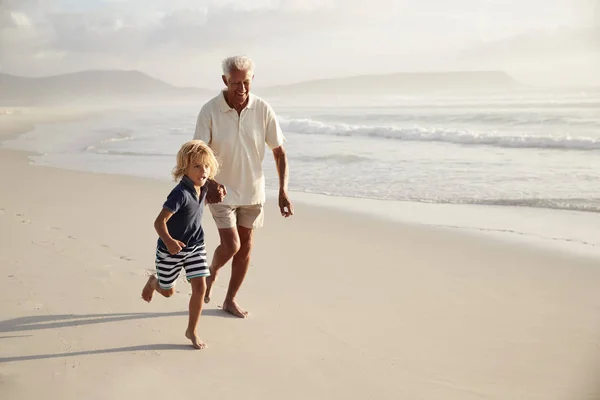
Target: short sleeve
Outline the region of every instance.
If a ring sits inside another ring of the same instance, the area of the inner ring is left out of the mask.
[[[184,204],[186,199],[185,198],[183,191],[178,188],[174,188],[168,196],[167,199],[163,205],[163,209],[164,208],[174,213],[176,213]]]
[[[212,125],[211,120],[207,106],[203,106],[198,115],[196,125],[194,137],[195,140],[200,140],[204,142],[209,145],[211,144],[212,135],[211,133],[212,129]]]
[[[206,196],[208,192],[208,188],[206,184],[202,186],[200,196],[200,203],[203,205],[207,204],[206,203]]]
[[[272,150],[284,144],[285,140],[286,140],[281,129],[274,112],[270,106],[267,106],[267,110],[266,117],[267,118],[265,126],[266,126],[265,140],[270,149]]]

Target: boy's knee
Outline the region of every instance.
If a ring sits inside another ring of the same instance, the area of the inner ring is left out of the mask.
[[[163,289],[162,288],[161,293],[163,296],[168,298],[174,295],[175,291],[175,288],[173,287],[169,289]]]
[[[190,279],[190,283],[192,288],[192,292],[195,293],[200,293],[205,292],[207,288],[206,281],[206,277],[198,277]]]

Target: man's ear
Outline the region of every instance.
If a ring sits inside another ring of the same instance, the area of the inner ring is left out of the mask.
[[[228,86],[227,80],[227,76],[226,75],[222,75],[222,79],[224,84],[226,85],[224,86]]]

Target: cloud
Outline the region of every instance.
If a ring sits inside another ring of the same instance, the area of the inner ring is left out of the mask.
[[[68,10],[61,10],[59,1],[44,3],[47,11],[34,11],[37,1],[8,2],[15,8],[8,13],[10,20],[2,32],[7,48],[23,46],[23,42],[15,43],[15,39],[29,37],[35,47],[44,42],[47,50],[88,53],[109,53],[123,56],[159,50],[161,46],[173,46],[190,50],[202,50],[225,47],[240,40],[251,41],[268,40],[276,31],[278,36],[301,31],[309,23],[317,30],[323,22],[330,22],[330,18],[323,18],[323,10],[327,10],[323,2],[290,0],[276,2],[266,1],[252,2],[249,8],[246,2],[234,1],[213,3],[208,2],[174,1],[180,8],[166,1],[130,2],[124,8],[119,1],[104,1],[106,7],[88,10],[81,6]],[[30,31],[28,35],[23,34],[26,29]],[[10,53],[2,56],[10,58]]]
[[[314,77],[376,72],[390,72],[428,67],[434,58],[469,46],[478,42],[494,41],[531,30],[578,23],[594,13],[588,11],[595,0],[472,0],[401,2],[394,0],[376,0],[352,4],[339,0],[15,0],[0,0],[0,60],[3,71],[26,75],[42,75],[95,68],[139,69],[175,83],[202,85],[203,79],[218,78],[219,60],[226,55],[244,53],[252,55],[261,67],[257,75],[270,82],[295,81]]]

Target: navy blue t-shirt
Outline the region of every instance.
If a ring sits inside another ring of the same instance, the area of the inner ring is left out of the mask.
[[[167,227],[170,235],[176,240],[183,242],[188,247],[203,244],[204,240],[204,234],[201,223],[207,188],[203,185],[199,198],[197,197],[193,181],[185,175],[176,187],[170,192],[163,206],[163,207],[174,213],[167,222]],[[157,245],[161,248],[167,250],[167,247],[159,237]]]

